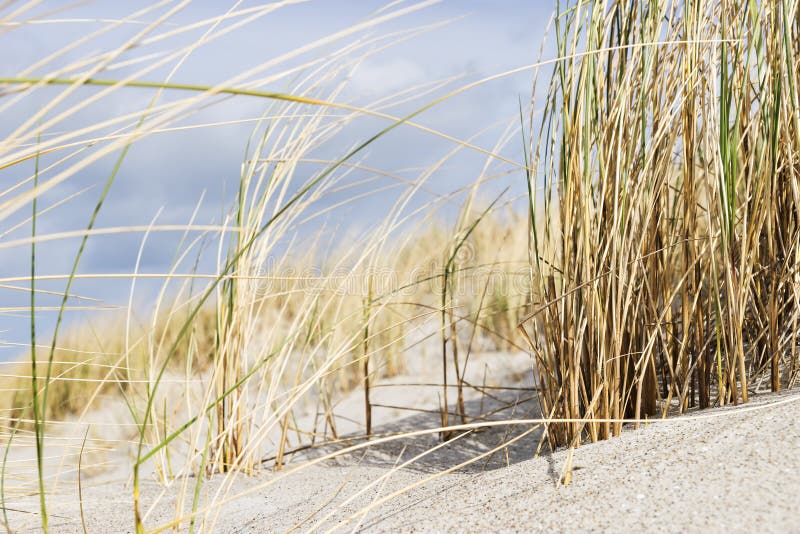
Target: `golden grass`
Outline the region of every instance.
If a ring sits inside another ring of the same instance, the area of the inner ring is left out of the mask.
[[[103,73],[130,59],[126,54],[188,30],[176,27],[154,35],[181,8],[146,7],[128,18],[153,17],[130,41],[39,75],[64,52],[57,51],[15,77],[0,77],[0,114],[45,88],[57,95],[0,141],[0,171],[34,168],[33,174],[0,192],[0,222],[30,207],[31,218],[15,222],[1,237],[31,224],[30,235],[1,242],[0,249],[30,250],[31,270],[1,282],[30,285],[31,345],[28,359],[2,367],[2,434],[11,450],[19,429],[36,448],[37,481],[42,529],[47,530],[48,459],[43,452],[57,420],[82,421],[87,414],[123,403],[130,427],[133,518],[137,533],[150,527],[141,494],[144,476],[181,485],[173,526],[194,528],[199,515],[211,516],[229,497],[201,505],[199,494],[206,474],[251,475],[267,467],[282,470],[295,450],[342,437],[335,404],[355,390],[363,389],[362,437],[380,442],[396,438],[374,436],[374,382],[406,372],[406,360],[424,340],[434,340],[441,350],[423,362],[440,374],[438,413],[441,429],[417,429],[409,435],[438,432],[443,443],[488,424],[465,407],[466,390],[484,391],[464,379],[476,351],[530,351],[534,357],[545,419],[527,420],[530,425],[546,424],[550,446],[572,446],[617,435],[625,422],[720,404],[746,402],[750,393],[793,386],[800,375],[797,334],[800,315],[800,197],[797,162],[800,157],[797,81],[799,48],[797,1],[779,0],[738,4],[722,0],[558,2],[554,23],[557,56],[449,89],[453,81],[425,84],[367,103],[344,102],[342,94],[354,66],[385,46],[416,35],[414,31],[374,36],[370,30],[433,3],[391,4],[357,24],[225,80],[207,84],[179,84],[171,80],[188,56],[241,25],[271,13],[278,5],[239,8],[196,23],[203,37],[154,58],[134,61],[130,77],[109,79]],[[261,99],[268,104],[253,124],[232,202],[218,224],[148,225],[93,227],[133,142],[180,129],[181,120],[228,97]],[[150,309],[127,309],[124,317],[60,329],[74,280],[103,276],[78,272],[87,238],[134,232],[181,231],[184,238],[168,273],[138,275],[138,264],[119,276],[134,282],[148,275],[165,279]],[[542,121],[523,110],[491,150],[413,122],[421,113],[471,89],[514,74],[533,72],[552,65]],[[86,230],[37,234],[38,200],[111,153],[117,157]],[[358,160],[375,143],[400,126],[453,143],[452,150],[410,179]],[[322,217],[362,198],[350,190],[353,171],[368,173],[362,187],[379,178],[395,180],[397,195],[382,219],[357,234],[328,234]],[[471,151],[488,159],[468,186],[420,203],[417,197],[459,151]],[[154,91],[148,106],[82,127],[57,131],[92,105],[122,91]],[[70,274],[39,276],[35,251],[70,236],[83,239]],[[38,283],[59,280],[65,285],[52,346],[36,330]],[[315,151],[342,137],[362,116],[387,122],[337,158],[322,159]],[[486,199],[486,184],[505,172],[527,177],[527,207],[507,192]],[[206,275],[186,265],[210,242],[217,268]],[[505,154],[521,137],[526,150],[520,163]],[[327,54],[290,67],[286,63],[322,48]],[[148,81],[148,75],[166,64],[173,68],[164,80]],[[416,101],[415,111],[395,116],[393,106]],[[62,106],[90,86],[86,99]],[[445,87],[446,95],[432,99],[429,92]],[[309,225],[323,229],[306,238]]]
[[[103,319],[68,328],[54,354],[48,400],[47,415],[56,421],[85,413],[86,409],[100,406],[105,398],[141,393],[141,384],[147,381],[144,371],[152,351],[161,352],[175,339],[179,318],[165,315],[153,324],[139,325],[128,336],[131,342],[126,345],[126,321]],[[3,414],[12,423],[17,420],[27,425],[33,422],[30,355],[17,360],[12,360],[3,365],[0,387],[4,393],[0,406]],[[206,309],[195,319],[192,335],[179,345],[174,356],[173,369],[179,371],[188,366],[199,373],[208,368],[213,358],[213,341],[216,329],[214,311]],[[40,354],[51,347],[39,346]],[[39,360],[39,365],[47,365],[47,360]]]
[[[620,433],[621,423],[592,423],[592,419],[640,418],[698,407],[743,402],[765,381],[774,392],[796,381],[798,365],[800,223],[798,179],[797,34],[797,2],[739,2],[710,1],[598,2],[575,4],[556,19],[559,55],[567,59],[558,65],[550,84],[545,124],[532,150],[535,167],[544,169],[545,196],[531,200],[544,208],[555,223],[533,230],[534,293],[540,297],[527,324],[544,389],[542,400],[551,417],[589,418],[589,424],[551,424],[548,434],[553,445],[576,444],[584,436],[596,441]]]

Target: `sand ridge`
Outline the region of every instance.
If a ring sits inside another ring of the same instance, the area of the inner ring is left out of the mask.
[[[469,468],[438,476],[440,472],[464,461],[466,449],[474,456],[490,449],[498,434],[470,435],[444,447],[417,464],[395,471],[393,467],[419,453],[422,442],[349,456],[303,468],[286,477],[273,473],[255,477],[214,477],[203,485],[203,497],[221,499],[247,493],[197,520],[202,531],[227,532],[345,531],[360,530],[380,532],[413,531],[421,532],[550,531],[595,530],[702,531],[706,530],[787,532],[799,528],[796,497],[800,481],[800,391],[761,395],[745,406],[714,409],[651,424],[608,441],[582,446],[574,451],[572,481],[567,487],[558,482],[567,461],[567,450],[532,458],[532,434],[486,462],[478,461]],[[127,532],[133,528],[129,486],[120,478],[84,489],[85,513],[91,532]],[[54,529],[59,532],[82,532],[74,500],[66,497],[54,503]],[[167,523],[174,518],[177,486],[167,490],[146,519],[149,529]],[[142,493],[153,496],[162,489],[154,482],[147,482]],[[519,428],[500,436],[509,440],[523,432]],[[381,502],[396,491],[399,496]],[[425,444],[436,445],[434,436]]]

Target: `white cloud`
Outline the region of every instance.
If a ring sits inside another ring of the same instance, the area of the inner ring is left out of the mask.
[[[403,58],[394,58],[387,61],[376,59],[367,60],[358,67],[350,79],[350,91],[362,96],[385,95],[399,90],[417,85],[427,80],[425,71],[421,65],[411,59]]]

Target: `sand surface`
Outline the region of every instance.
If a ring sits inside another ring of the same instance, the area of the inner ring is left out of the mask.
[[[215,477],[203,483],[201,502],[232,500],[197,518],[196,530],[220,532],[283,532],[295,528],[299,531],[444,531],[465,532],[545,530],[558,532],[585,529],[612,531],[799,531],[800,523],[800,390],[759,396],[746,406],[709,410],[627,431],[613,440],[580,447],[574,452],[572,480],[568,487],[557,483],[567,461],[567,450],[532,458],[539,431],[534,431],[505,449],[448,474],[439,473],[493,449],[500,441],[515,438],[530,427],[496,428],[461,438],[400,470],[393,467],[438,444],[435,434],[383,444],[332,460],[308,464],[327,451],[318,451],[280,473],[267,473],[257,477]],[[84,483],[84,512],[89,532],[132,532],[131,490],[123,474]],[[165,489],[152,481],[142,487],[146,503],[161,497],[145,518],[149,530],[169,523],[176,516],[176,506],[188,511],[188,503],[176,504],[180,483]],[[76,494],[57,497],[51,509],[55,532],[82,532]],[[536,409],[532,403],[523,403],[497,417],[526,417]],[[416,416],[395,422],[394,429],[407,429],[425,423]],[[35,500],[16,502],[17,508],[35,510]],[[12,523],[23,519],[24,514],[10,513]]]

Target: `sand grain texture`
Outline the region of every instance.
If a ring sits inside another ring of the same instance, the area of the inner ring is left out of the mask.
[[[746,406],[717,409],[652,424],[637,431],[627,430],[618,438],[576,449],[571,485],[557,484],[567,458],[566,450],[530,459],[531,440],[511,450],[507,468],[503,455],[494,458],[485,471],[480,462],[463,471],[443,475],[369,510],[362,518],[352,516],[387,495],[421,481],[463,460],[463,447],[475,454],[481,450],[469,436],[439,451],[420,466],[397,471],[347,504],[345,500],[390,470],[395,461],[387,451],[403,451],[403,461],[416,454],[419,443],[346,458],[305,468],[278,481],[273,473],[253,478],[237,477],[229,488],[221,476],[210,479],[202,489],[206,500],[222,487],[228,497],[248,491],[198,522],[204,532],[283,532],[289,529],[351,531],[354,527],[374,532],[429,531],[477,532],[500,531],[644,530],[649,531],[753,531],[788,532],[800,530],[798,499],[800,492],[800,395],[796,390],[780,394],[762,395]],[[130,489],[121,481],[84,488],[86,520],[92,532],[124,532],[132,530]],[[52,510],[59,517],[53,524],[57,532],[81,532],[73,498],[63,497]],[[175,489],[168,490],[146,519],[149,529],[165,524],[175,516]],[[147,502],[161,489],[152,481],[142,488]],[[432,436],[426,443],[436,444]]]

